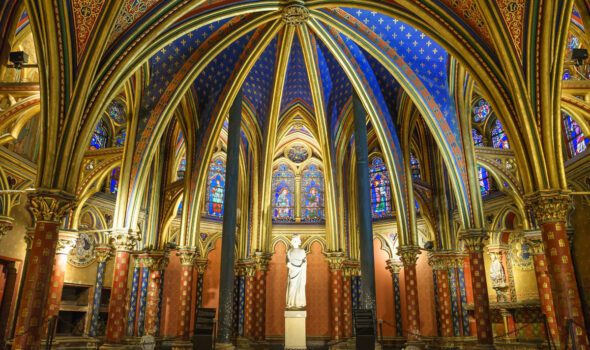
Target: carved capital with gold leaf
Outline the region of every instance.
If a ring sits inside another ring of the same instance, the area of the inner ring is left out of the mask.
[[[524,236],[530,247],[533,255],[541,255],[545,254],[545,250],[542,238],[542,234],[540,230],[530,230],[525,232]]]
[[[114,246],[117,251],[122,251],[131,252],[134,248],[137,242],[141,240],[141,236],[140,233],[132,230],[124,229],[119,229],[121,230],[116,230],[111,233],[111,237]]]
[[[75,208],[76,204],[75,196],[62,191],[40,190],[33,190],[28,193],[28,208],[35,218],[36,222],[47,222],[59,224],[68,213]]]
[[[4,216],[0,216],[0,241],[1,241],[3,237],[7,235],[8,231],[12,230],[13,226],[13,223],[14,219],[10,217]]]
[[[286,6],[283,7],[282,12],[282,18],[285,24],[293,26],[298,26],[303,24],[308,21],[310,17],[309,10],[304,6],[304,2],[301,0],[293,0],[288,2]]]
[[[64,230],[60,230],[57,243],[56,250],[56,255],[69,255],[72,250],[76,244],[77,235],[77,231]]]
[[[345,260],[343,263],[343,276],[346,277],[356,276],[360,275],[360,264],[358,261],[354,260]]]
[[[188,247],[181,247],[177,252],[177,256],[179,257],[180,263],[183,266],[193,266],[195,265],[195,261],[198,256],[196,249]]]
[[[236,274],[239,276],[247,276],[249,277],[254,276],[256,269],[256,264],[254,260],[252,259],[240,259],[237,264],[236,267]]]
[[[389,270],[392,275],[399,274],[401,271],[402,267],[403,267],[401,262],[397,260],[392,259],[388,259],[386,263],[387,263],[387,267],[386,265],[387,270]]]
[[[420,247],[413,245],[407,245],[403,246],[398,246],[398,254],[402,263],[404,267],[409,266],[416,265],[419,256],[421,252]]]
[[[256,270],[261,271],[266,271],[268,268],[268,264],[271,259],[272,255],[268,253],[259,252],[259,251],[254,253],[254,259],[256,266]]]
[[[334,272],[337,271],[342,271],[344,264],[345,258],[343,253],[341,252],[328,252],[326,253],[325,254],[326,258],[325,258],[328,263],[330,271]]]
[[[151,271],[161,271],[165,270],[168,264],[169,260],[168,253],[164,251],[151,251],[146,253],[142,253],[138,258],[141,266],[147,268]]]
[[[207,266],[207,262],[208,262],[207,258],[203,257],[196,257],[194,263],[195,268],[198,274],[202,274],[201,275],[205,273]]]
[[[96,246],[94,250],[94,254],[98,263],[106,262],[112,255],[113,250],[111,246],[106,244],[101,244],[97,246]]]
[[[484,230],[480,229],[468,229],[460,232],[460,238],[464,243],[465,249],[470,253],[479,253],[484,251],[485,241],[490,237]]]
[[[428,254],[428,262],[432,269],[436,271],[443,270],[448,270],[453,263],[453,257],[446,252],[436,251],[430,251]]]
[[[531,209],[538,225],[542,225],[546,223],[565,222],[569,210],[571,205],[571,200],[570,191],[562,191],[559,190],[555,191],[540,191],[526,196],[527,206]]]

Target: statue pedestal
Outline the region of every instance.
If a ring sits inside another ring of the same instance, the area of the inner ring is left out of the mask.
[[[306,344],[306,316],[307,314],[305,310],[285,310],[285,350],[307,349]]]

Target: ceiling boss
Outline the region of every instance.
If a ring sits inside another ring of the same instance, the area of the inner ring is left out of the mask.
[[[298,26],[308,21],[309,19],[309,13],[308,9],[304,5],[304,1],[300,0],[296,0],[294,1],[289,1],[282,11],[282,19],[287,25]]]

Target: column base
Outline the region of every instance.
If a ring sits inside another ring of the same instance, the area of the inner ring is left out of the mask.
[[[233,350],[237,348],[231,343],[216,343],[215,346],[215,350]]]
[[[100,350],[107,349],[122,349],[131,348],[132,346],[124,344],[111,344],[105,343],[99,347]]]
[[[496,349],[495,345],[491,344],[477,344],[474,348],[474,349],[483,350],[494,350]]]
[[[406,350],[420,350],[425,349],[426,344],[423,342],[415,340],[410,340],[412,341],[407,341],[404,345]]]
[[[174,341],[170,343],[171,349],[174,350],[191,349],[194,347],[193,346],[192,342],[188,341],[177,340],[179,341]]]
[[[252,345],[252,341],[249,339],[245,337],[241,336],[236,339],[236,345],[238,349],[250,349]]]

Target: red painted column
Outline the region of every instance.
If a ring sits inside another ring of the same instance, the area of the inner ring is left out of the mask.
[[[256,268],[252,267],[246,270],[246,288],[245,292],[246,296],[245,305],[244,335],[248,338],[254,339],[255,331],[254,323],[255,313],[255,309],[256,297],[255,292],[256,284],[255,269]]]
[[[342,270],[343,258],[340,253],[330,253],[327,258],[329,266],[330,274],[329,286],[330,290],[330,295],[331,327],[331,340],[338,340],[344,337],[343,324],[343,272]]]
[[[429,255],[429,264],[431,265],[436,276],[436,283],[437,290],[436,292],[438,296],[438,311],[441,335],[441,337],[448,338],[453,337],[452,315],[451,304],[451,293],[448,275],[448,271],[450,264],[450,257],[444,253],[436,252],[431,252]]]
[[[75,243],[75,234],[65,231],[59,232],[59,237],[56,249],[56,253],[52,273],[47,305],[47,319],[58,316],[60,307],[64,284],[66,268],[68,256]],[[48,324],[47,322],[44,333],[46,334]]]
[[[490,314],[489,301],[483,252],[484,248],[484,242],[489,236],[482,230],[472,229],[474,230],[467,230],[461,233],[461,240],[463,241],[469,257],[472,281],[473,294],[474,298],[474,312],[476,323],[478,344],[479,348],[493,348],[493,335]]]
[[[68,214],[75,204],[73,197],[61,192],[39,191],[29,194],[29,208],[35,218],[35,229],[32,239],[32,245],[29,255],[29,260],[24,273],[24,279],[23,291],[19,308],[13,349],[34,349],[39,348],[46,319],[46,308],[51,276],[58,240],[58,232],[63,218]]]
[[[271,255],[258,255],[256,258],[256,269],[254,287],[253,322],[253,331],[252,336],[253,340],[260,341],[265,339],[266,291],[266,283],[268,264]]]
[[[552,192],[542,192],[528,198],[537,222],[541,229],[542,237],[545,253],[547,269],[550,276],[553,302],[556,307],[557,323],[559,328],[563,330],[560,338],[564,345],[566,341],[576,349],[590,349],[584,322],[582,307],[573,266],[569,242],[565,226],[566,218],[570,205],[570,196],[565,192]],[[569,333],[565,323],[571,319],[573,328]]]
[[[120,232],[115,238],[115,255],[112,287],[108,310],[108,317],[106,331],[106,340],[107,344],[114,344],[121,343],[125,335],[126,321],[126,300],[130,258],[131,252],[138,238],[133,232]]]
[[[560,334],[559,326],[557,323],[556,310],[552,293],[551,282],[548,271],[544,246],[542,240],[542,236],[540,231],[532,231],[527,232],[526,236],[530,243],[532,250],[537,285],[542,311],[546,318],[550,336],[553,342],[559,344],[560,340],[559,334]]]
[[[149,268],[149,278],[146,302],[145,325],[145,335],[159,336],[160,298],[162,287],[162,275],[168,263],[168,256],[166,252],[159,251],[155,252],[140,255],[140,266]]]
[[[343,270],[342,293],[342,322],[343,338],[351,338],[353,334],[352,329],[352,305],[351,276],[355,273],[357,273],[358,267],[352,267],[349,265],[347,263]]]
[[[192,302],[191,297],[192,297],[193,275],[193,271],[197,254],[194,249],[180,249],[177,254],[180,259],[181,266],[180,293],[179,292],[180,305],[178,321],[177,334],[182,340],[188,340],[190,335],[191,309]]]
[[[420,327],[418,291],[416,267],[417,260],[420,253],[419,247],[415,246],[401,246],[397,249],[403,264],[406,296],[406,301],[407,313],[406,311],[407,323],[406,336],[409,344],[416,341],[420,338]]]

